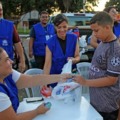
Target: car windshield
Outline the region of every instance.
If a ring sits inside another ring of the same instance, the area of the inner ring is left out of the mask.
[[[90,21],[92,17],[93,16],[89,17],[91,16],[67,16],[68,20],[69,27],[70,26],[86,26],[90,25]],[[50,22],[52,22],[54,18],[52,15]]]
[[[80,16],[66,16],[68,17],[69,25],[72,26],[83,26],[90,25],[90,21],[92,17]]]

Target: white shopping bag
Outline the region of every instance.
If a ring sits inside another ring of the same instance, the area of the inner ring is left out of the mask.
[[[87,45],[86,39],[86,35],[82,35],[80,38],[79,43],[80,47],[86,47]]]
[[[57,85],[52,91],[52,97],[55,99],[59,99],[57,100],[64,99],[71,96],[71,92],[73,91],[80,86],[78,83],[72,82],[68,82],[70,83],[62,83]]]
[[[68,62],[63,66],[61,74],[66,73],[67,73],[71,74],[72,72],[72,60],[70,60],[72,59],[68,60]]]
[[[53,88],[52,93],[52,97],[55,99],[59,100],[63,100],[65,104],[72,103],[80,103],[82,87],[80,86],[81,85],[75,82],[74,83],[71,77],[70,79],[69,79],[64,83],[59,82],[56,87]],[[67,73],[71,74],[72,72],[72,60],[70,59],[63,67],[61,74]]]

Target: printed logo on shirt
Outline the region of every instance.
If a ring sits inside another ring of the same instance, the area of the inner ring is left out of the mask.
[[[93,65],[91,66],[91,70],[96,72],[100,72],[100,70],[98,68]]]
[[[111,65],[116,66],[120,66],[120,58],[118,57],[113,57],[111,60]]]
[[[46,40],[50,39],[52,36],[53,35],[46,35]]]
[[[51,37],[49,35],[46,35],[46,40],[47,40]]]
[[[2,43],[3,46],[8,46],[8,44],[7,40],[3,40]]]

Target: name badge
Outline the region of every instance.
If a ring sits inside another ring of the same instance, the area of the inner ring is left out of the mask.
[[[47,40],[51,37],[49,35],[46,35],[46,40]]]

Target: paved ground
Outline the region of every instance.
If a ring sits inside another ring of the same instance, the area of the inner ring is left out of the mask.
[[[22,89],[18,91],[19,93],[18,92],[19,96],[19,101],[22,101],[24,97],[25,99],[27,96],[25,90],[26,89]]]
[[[29,43],[29,38],[22,38],[21,40],[23,45],[28,58],[29,58],[28,55]]]
[[[28,45],[29,39],[23,38],[21,39],[26,53],[28,58],[29,58],[28,55]],[[19,100],[22,101],[23,99],[23,98],[27,97],[25,90],[26,89],[22,89],[20,90],[19,91]]]

